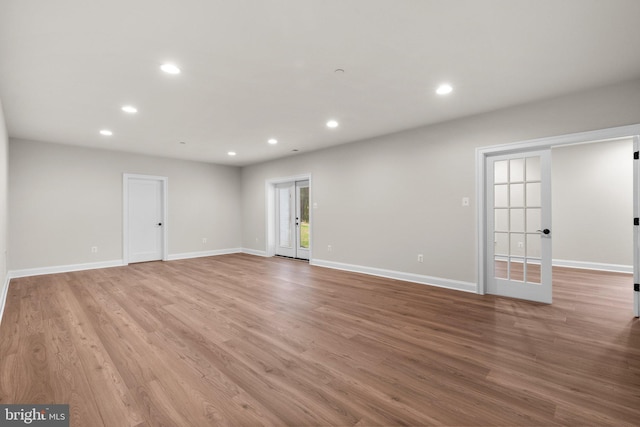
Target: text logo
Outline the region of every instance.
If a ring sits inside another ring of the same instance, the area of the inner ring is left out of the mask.
[[[26,426],[49,427],[69,427],[69,405],[42,405],[20,404],[12,404],[6,405],[0,405],[0,427]]]

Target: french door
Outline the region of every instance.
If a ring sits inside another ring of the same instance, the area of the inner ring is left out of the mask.
[[[550,149],[541,151],[507,154],[486,157],[487,257],[487,293],[547,303],[552,303],[551,209]]]
[[[309,180],[276,184],[276,247],[275,254],[294,258],[304,259],[309,260],[310,236],[309,205]]]

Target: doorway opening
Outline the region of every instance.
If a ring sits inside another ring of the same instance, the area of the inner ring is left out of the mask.
[[[123,178],[123,261],[125,265],[130,263],[166,260],[168,256],[167,239],[168,229],[166,221],[167,215],[167,177],[130,174],[124,173]]]
[[[553,250],[553,266],[633,274],[633,222],[628,218],[633,218],[633,138],[623,138],[603,141],[594,141],[552,148],[552,212],[554,229]]]
[[[267,214],[267,256],[280,256],[309,261],[311,257],[312,223],[311,196],[311,175],[300,175],[300,176],[270,180],[266,184]]]
[[[500,219],[496,217],[494,196],[496,189],[495,185],[489,185],[489,181],[494,178],[490,174],[489,166],[491,157],[514,155],[525,158],[526,153],[559,147],[593,142],[629,138],[633,140],[633,151],[637,160],[640,147],[640,124],[620,127],[520,142],[509,144],[480,148],[476,149],[478,217],[478,293],[496,293],[494,289],[490,288],[493,276],[498,270],[502,275],[504,272],[495,268],[495,253],[491,250],[496,244],[496,231],[494,227],[494,222]],[[634,288],[629,290],[633,300],[633,310],[636,317],[640,316],[640,290],[638,285],[640,277],[640,246],[638,229],[640,226],[633,226],[633,252]],[[635,160],[633,167],[633,196],[629,195],[633,200],[633,220],[639,225],[640,207],[640,161]],[[536,229],[553,239],[553,230],[550,217],[547,222]],[[510,240],[505,243],[506,250],[510,251],[512,243],[519,244]],[[551,260],[549,256],[547,268],[551,269]],[[548,286],[552,286],[550,273],[548,279]],[[635,156],[630,151],[629,156]],[[500,212],[501,217],[507,217]],[[541,268],[545,267],[542,261]],[[508,205],[504,207],[513,208]],[[522,299],[531,299],[526,297]]]

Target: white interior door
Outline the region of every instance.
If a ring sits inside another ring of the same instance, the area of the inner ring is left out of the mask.
[[[294,223],[295,213],[295,182],[276,184],[276,248],[275,253],[282,256],[295,257],[296,253],[295,222]]]
[[[143,262],[163,259],[163,194],[162,181],[154,179],[134,178],[129,178],[128,183],[128,246],[129,262]]]
[[[276,197],[276,245],[275,254],[294,258],[309,259],[310,237],[309,204],[309,181],[294,181],[275,185]]]
[[[550,149],[540,151],[486,157],[486,162],[487,252],[487,293],[547,303],[552,303],[551,204]]]

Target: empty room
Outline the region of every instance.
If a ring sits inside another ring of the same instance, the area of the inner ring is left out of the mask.
[[[640,40],[637,29],[640,5],[637,0],[265,0],[159,1],[1,0],[0,5],[0,426],[570,426],[631,426],[640,424]]]

